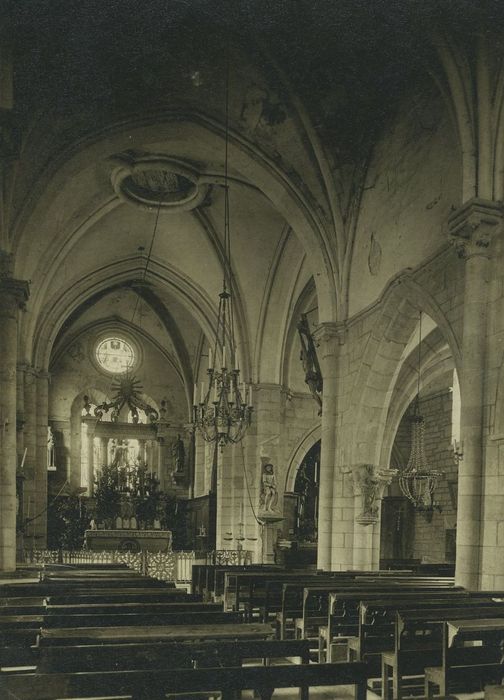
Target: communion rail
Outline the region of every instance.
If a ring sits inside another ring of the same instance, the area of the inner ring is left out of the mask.
[[[192,579],[192,566],[196,563],[209,563],[223,566],[236,564],[245,565],[252,563],[252,553],[245,550],[217,550],[205,553],[196,553],[192,551],[153,552],[143,551],[138,552],[120,551],[61,550],[24,550],[24,563],[29,564],[41,565],[53,563],[68,564],[124,563],[133,570],[160,580],[183,584],[190,583]]]
[[[24,557],[24,562],[28,564],[38,564],[42,565],[52,563],[69,564],[124,563],[130,568],[141,573],[163,581],[173,581],[177,583],[191,583],[192,566],[195,561],[195,551],[150,552],[146,551],[135,552],[76,550],[25,550]]]

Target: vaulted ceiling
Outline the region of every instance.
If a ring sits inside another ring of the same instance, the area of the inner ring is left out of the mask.
[[[13,40],[15,112],[22,139],[20,158],[10,167],[2,245],[16,254],[16,277],[31,280],[31,301],[23,326],[25,359],[43,366],[87,324],[104,322],[113,314],[134,325],[142,322],[130,312],[139,297],[150,336],[172,354],[188,384],[198,375],[201,354],[213,328],[222,273],[225,96],[227,56],[229,60],[229,151],[232,245],[231,256],[240,356],[247,375],[255,381],[283,381],[292,351],[292,318],[308,289],[315,290],[320,320],[337,320],[348,314],[351,270],[354,258],[361,276],[368,260],[367,245],[377,226],[389,231],[391,222],[376,212],[387,195],[382,173],[401,169],[400,158],[383,168],[376,160],[378,144],[388,143],[383,158],[402,152],[421,121],[426,150],[442,151],[447,170],[439,200],[429,209],[425,229],[432,231],[458,196],[457,145],[447,126],[449,120],[428,74],[436,61],[430,38],[435,27],[449,22],[452,32],[466,32],[478,3],[425,3],[313,0],[172,1],[158,0],[113,2],[64,0],[16,1],[6,13],[4,41]],[[394,271],[385,265],[369,296],[360,299],[359,278],[353,280],[357,308],[371,302]],[[421,211],[436,198],[423,175]],[[418,254],[425,255],[439,244],[434,232]],[[494,25],[502,20],[498,3],[488,4]],[[437,118],[423,129],[424,104]],[[363,200],[372,212],[358,230]],[[411,265],[411,243],[405,245],[403,265]],[[394,214],[396,225],[405,208],[400,198]],[[417,182],[410,178],[404,186],[417,193]],[[354,251],[357,235],[364,258]],[[398,119],[410,125],[401,134]],[[376,187],[380,201],[367,191]],[[413,225],[408,219],[399,225],[407,229]]]

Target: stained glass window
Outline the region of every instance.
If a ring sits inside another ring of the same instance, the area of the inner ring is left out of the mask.
[[[113,337],[107,337],[99,342],[96,348],[96,358],[100,366],[108,372],[116,374],[124,373],[135,364],[136,358],[136,354],[134,349],[131,344],[121,338]]]

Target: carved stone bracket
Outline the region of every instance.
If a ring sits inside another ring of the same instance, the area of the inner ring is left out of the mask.
[[[358,524],[365,525],[373,524],[379,521],[380,507],[380,503],[386,486],[390,484],[393,477],[397,474],[397,470],[394,470],[375,466],[370,464],[359,464],[351,467],[349,473],[352,475],[354,494],[360,501],[355,519]]]
[[[456,249],[459,257],[466,259],[478,255],[486,257],[490,256],[490,245],[492,240],[501,230],[503,212],[502,203],[498,202],[473,198],[451,214],[448,220],[449,237]]]

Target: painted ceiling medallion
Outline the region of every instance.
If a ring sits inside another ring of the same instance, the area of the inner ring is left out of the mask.
[[[166,156],[147,154],[138,155],[128,152],[115,157],[114,161],[119,164],[112,174],[112,184],[116,193],[121,199],[145,208],[151,209],[160,207],[160,211],[187,211],[195,208],[203,202],[208,193],[208,185],[200,182],[199,173],[190,165]]]

